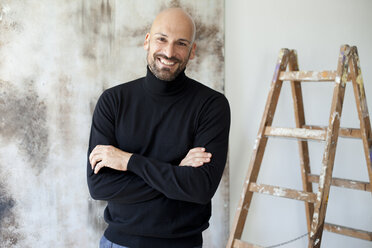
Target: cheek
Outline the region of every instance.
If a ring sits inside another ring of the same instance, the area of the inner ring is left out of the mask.
[[[159,54],[163,53],[162,52],[162,49],[158,46],[154,46],[156,47],[151,47],[150,52],[151,56],[154,57],[154,55]]]
[[[152,46],[148,51],[148,56],[147,54],[148,60],[149,58],[152,62],[154,59],[154,55],[158,52],[154,49],[153,48]]]
[[[182,54],[182,59],[183,61],[187,61],[189,59],[190,53],[188,50],[187,51],[183,51]]]

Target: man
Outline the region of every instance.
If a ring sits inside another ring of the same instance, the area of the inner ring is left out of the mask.
[[[195,24],[191,17],[180,8],[169,8],[160,13],[153,22],[150,32],[146,35],[144,47],[147,52],[148,69],[146,77],[114,87],[105,91],[98,100],[93,116],[88,153],[89,157],[87,171],[88,185],[92,198],[109,202],[103,215],[108,226],[101,240],[101,247],[113,247],[149,247],[202,247],[202,232],[209,226],[208,222],[211,215],[211,199],[215,192],[222,176],[226,160],[230,122],[230,112],[228,102],[223,95],[187,77],[184,72],[189,59],[193,59],[195,55]]]

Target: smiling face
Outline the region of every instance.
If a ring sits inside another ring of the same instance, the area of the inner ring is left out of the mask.
[[[147,62],[150,69],[155,76],[161,80],[170,81],[174,80],[185,68],[189,60],[194,58],[195,54],[196,44],[194,43],[195,33],[195,26],[193,21],[189,15],[181,9],[177,8],[171,8],[160,13],[156,18],[151,28],[151,32],[146,35],[144,47],[147,52]]]

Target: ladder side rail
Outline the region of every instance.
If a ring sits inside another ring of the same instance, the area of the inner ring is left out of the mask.
[[[244,182],[243,189],[236,212],[227,246],[227,248],[232,248],[235,239],[241,239],[241,238],[249,207],[254,193],[249,191],[249,182],[256,182],[260,168],[264,153],[268,138],[264,136],[265,127],[271,125],[273,120],[280,93],[283,82],[279,78],[280,72],[286,70],[288,61],[289,49],[281,49],[280,51],[272,81],[271,88],[267,100],[264,112],[256,140],[245,181]]]
[[[298,143],[299,150],[300,164],[301,173],[303,190],[306,192],[313,192],[312,184],[309,180],[307,176],[311,174],[308,144],[307,140],[299,140]],[[303,101],[302,92],[301,81],[291,81],[291,88],[294,107],[295,120],[297,128],[302,128],[305,124],[305,119]],[[289,61],[288,65],[289,71],[299,71],[298,58],[296,50],[291,50],[290,52]],[[314,204],[309,202],[305,202],[305,206],[307,225],[308,232],[310,233],[311,229],[311,223],[313,216],[314,208]]]
[[[332,104],[330,113],[329,124],[327,131],[326,141],[318,187],[317,200],[315,204],[311,231],[310,235],[309,248],[320,247],[322,236],[330,188],[335,155],[341,116],[346,83],[347,79],[348,63],[350,49],[348,45],[341,46],[338,62],[337,73],[333,95]]]
[[[360,127],[363,144],[367,166],[367,170],[369,175],[370,187],[372,189],[372,138],[371,125],[368,110],[367,102],[361,70],[359,58],[357,49],[354,45],[351,49],[351,58],[350,65],[351,75],[354,92],[356,103],[358,115],[360,122]]]

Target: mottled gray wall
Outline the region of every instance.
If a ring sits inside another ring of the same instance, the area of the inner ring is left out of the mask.
[[[91,200],[87,190],[85,174],[86,166],[86,153],[92,112],[97,99],[104,89],[145,75],[145,52],[142,47],[145,35],[153,19],[160,10],[168,6],[182,6],[194,16],[197,24],[197,55],[187,68],[188,75],[220,91],[224,91],[224,0],[196,1],[140,1],[90,0],[68,1],[22,1],[0,0],[0,7],[0,247],[96,247],[105,225],[102,215],[105,203]],[[228,234],[228,179],[226,174],[213,200],[214,204],[211,226],[204,234],[206,247],[223,247]]]

